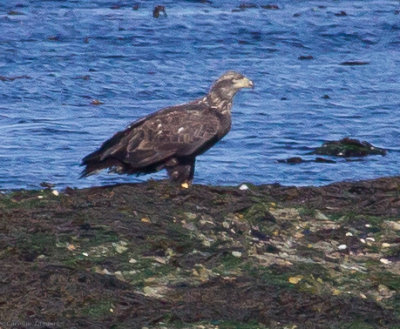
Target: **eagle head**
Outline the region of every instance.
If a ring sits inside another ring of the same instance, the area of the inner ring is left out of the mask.
[[[213,100],[219,99],[220,100],[227,100],[232,101],[233,96],[242,88],[253,88],[254,85],[252,81],[243,75],[237,72],[233,71],[226,72],[219,78],[215,81],[210,90],[209,94]]]

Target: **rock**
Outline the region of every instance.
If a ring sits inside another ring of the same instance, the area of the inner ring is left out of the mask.
[[[300,60],[310,60],[314,59],[313,56],[309,55],[302,55],[297,58]]]
[[[195,213],[189,212],[185,212],[184,214],[187,219],[190,220],[195,220],[197,216]]]
[[[147,217],[142,217],[141,220],[141,222],[146,223],[151,223],[151,220]]]
[[[303,278],[303,276],[301,275],[296,275],[298,276],[289,277],[288,280],[290,283],[294,284],[298,284]]]
[[[24,13],[18,11],[12,10],[7,13],[7,14],[11,16],[22,15],[24,15]]]
[[[316,210],[315,213],[315,218],[318,220],[329,220],[329,218],[319,210]]]
[[[31,79],[31,77],[26,75],[16,76],[6,77],[8,76],[1,76],[0,74],[0,81],[13,81],[17,79]]]
[[[316,157],[315,162],[318,163],[336,163],[336,161],[332,160],[319,157]]]
[[[370,62],[362,61],[344,61],[346,62],[341,62],[340,65],[349,66],[355,66],[368,65],[369,63]]]
[[[358,157],[370,155],[386,155],[386,150],[381,148],[376,147],[369,143],[365,141],[360,141],[356,139],[352,139],[348,137],[338,141],[331,141],[325,142],[322,146],[317,148],[309,154],[327,155],[331,156],[350,157]]]
[[[340,16],[338,17],[343,16],[347,16],[347,13],[345,11],[341,11],[337,13],[335,13],[335,16]]]
[[[385,227],[395,231],[400,231],[400,224],[399,222],[391,221],[385,221],[384,224]]]
[[[278,10],[279,8],[279,6],[275,4],[269,4],[265,5],[261,5],[261,8],[269,10]]]
[[[46,189],[50,189],[54,187],[55,185],[51,183],[43,181],[43,182],[40,183],[40,186],[46,188]]]
[[[251,8],[256,8],[258,7],[257,4],[251,3],[241,3],[239,6],[239,8],[243,10]]]
[[[297,164],[307,162],[326,163],[336,163],[336,161],[319,157],[314,158],[316,159],[310,160],[305,160],[300,157],[293,157],[286,159],[281,159],[277,161],[280,163]]]
[[[339,245],[338,248],[339,250],[343,250],[347,249],[347,245],[343,244]]]
[[[293,157],[283,160],[279,160],[277,161],[281,163],[296,164],[304,162],[302,161],[304,160],[300,157]]]
[[[97,105],[95,106],[99,105],[104,104],[103,102],[97,99],[95,99],[91,101],[91,105]]]
[[[192,270],[192,275],[198,278],[200,281],[204,282],[209,280],[210,277],[211,276],[209,275],[213,273],[202,264],[196,264]]]
[[[242,184],[241,186],[240,184],[239,190],[245,191],[243,190],[249,190],[249,188],[246,184]]]
[[[124,241],[120,241],[117,243],[112,243],[112,245],[117,253],[121,254],[127,251],[128,249],[128,247],[126,247],[126,244],[128,244]]]
[[[155,18],[159,18],[161,12],[162,13],[163,13],[166,18],[167,15],[165,10],[165,6],[159,5],[158,5],[154,7],[153,12],[153,17]]]
[[[391,264],[392,263],[389,259],[383,258],[381,258],[380,261],[381,263],[387,265],[387,264]]]
[[[232,256],[236,257],[237,258],[241,258],[242,257],[242,253],[239,251],[232,251]]]

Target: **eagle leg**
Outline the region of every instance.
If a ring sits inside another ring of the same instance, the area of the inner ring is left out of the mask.
[[[191,160],[180,161],[173,165],[169,166],[166,167],[168,175],[171,181],[180,184],[189,183],[193,180],[195,164],[195,159],[189,159]]]

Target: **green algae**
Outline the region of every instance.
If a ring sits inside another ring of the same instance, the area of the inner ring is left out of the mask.
[[[105,322],[109,328],[147,327],[152,328],[269,328],[273,329],[308,328],[312,321],[321,322],[319,328],[365,328],[371,327],[394,328],[400,321],[399,306],[400,274],[397,269],[398,247],[398,232],[389,228],[397,224],[396,207],[372,209],[357,204],[378,205],[382,203],[367,203],[368,198],[374,198],[376,189],[368,182],[366,191],[346,183],[338,194],[337,186],[315,189],[286,188],[278,186],[258,187],[252,185],[252,190],[242,191],[232,188],[197,186],[181,191],[160,183],[152,182],[148,184],[124,185],[96,189],[78,190],[57,196],[50,191],[24,192],[1,195],[0,217],[3,237],[0,263],[11,275],[3,277],[5,292],[11,299],[0,298],[0,305],[11,314],[32,308],[33,302],[53,316],[57,314],[65,314],[67,326],[79,318],[84,328],[90,323],[101,327]],[[395,198],[393,180],[390,179],[390,191],[381,194]],[[13,292],[7,290],[12,276]],[[26,295],[22,302],[12,297]],[[379,188],[383,191],[384,185],[379,181]]]

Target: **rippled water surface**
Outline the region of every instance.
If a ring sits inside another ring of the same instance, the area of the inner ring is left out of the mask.
[[[59,189],[68,186],[76,187],[164,178],[165,173],[139,177],[103,174],[79,180],[80,160],[113,134],[138,118],[163,107],[192,100],[205,94],[214,80],[226,70],[235,69],[255,81],[255,90],[244,90],[235,97],[232,130],[223,140],[197,160],[195,182],[209,184],[238,184],[245,181],[257,184],[278,182],[287,185],[320,185],[336,181],[362,179],[399,174],[400,146],[400,5],[398,1],[276,1],[277,10],[263,9],[268,1],[253,1],[258,7],[238,11],[239,1],[149,1],[137,2],[139,9],[133,10],[133,1],[61,1],[0,1],[0,189],[35,188],[43,181],[54,182]],[[326,140],[340,139],[346,136],[357,138],[388,149],[387,157],[375,156],[356,162],[338,161],[334,164],[315,163],[309,162],[297,165],[280,164],[276,160],[296,156],[311,159],[306,153]],[[152,9],[160,3],[166,7],[167,17],[152,18]],[[350,66],[340,65],[346,61],[363,61],[368,65]],[[314,56],[308,60],[300,60],[298,56]],[[101,105],[91,105],[93,100],[102,101]]]

